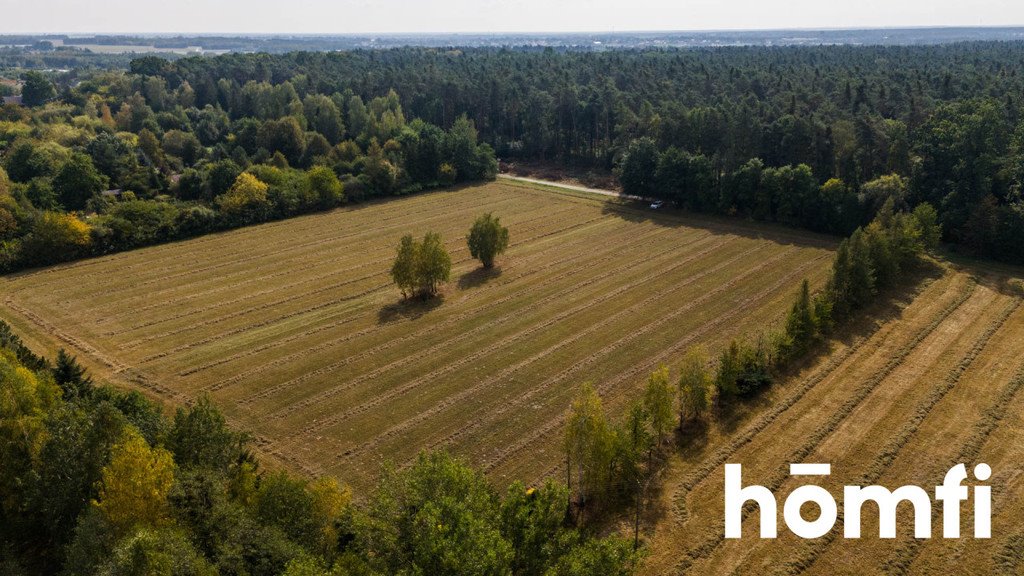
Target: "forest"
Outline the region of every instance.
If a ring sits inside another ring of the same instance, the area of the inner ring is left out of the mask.
[[[403,49],[334,53],[232,54],[214,58],[189,58],[170,63],[153,57],[133,61],[132,72],[162,78],[169,88],[189,84],[197,105],[253,113],[253,94],[263,86],[289,82],[298,93],[353,94],[365,99],[396,90],[406,113],[443,127],[465,114],[501,159],[527,159],[618,171],[625,191],[675,200],[685,207],[786,223],[844,235],[869,222],[888,197],[907,210],[925,201],[938,208],[946,239],[970,253],[1012,262],[1024,262],[1024,219],[1021,206],[1021,100],[1024,95],[1024,44],[1017,42],[971,42],[936,46],[735,47],[708,49],[623,50],[597,53],[543,49]],[[791,206],[804,206],[805,213],[795,214]]]
[[[0,268],[10,270],[101,253],[327,208],[373,196],[388,196],[495,176],[498,158],[616,171],[624,192],[669,200],[689,210],[727,214],[844,235],[871,221],[887,199],[904,211],[926,202],[937,208],[945,240],[966,253],[1012,262],[1024,262],[1020,111],[1024,44],[975,42],[937,46],[810,47],[624,50],[606,52],[492,48],[359,50],[333,53],[239,54],[171,60],[149,55],[132,61],[128,72],[75,71],[63,77],[28,71],[22,90],[25,106],[6,105],[0,112],[0,148],[7,177],[0,180]]]
[[[392,90],[364,102],[358,95],[298,94],[291,83],[254,85],[244,109],[196,106],[195,93],[186,83],[170,89],[161,77],[102,72],[59,94],[52,82],[39,72],[28,72],[21,93],[24,106],[10,104],[0,109],[0,270],[12,270],[112,252],[330,208],[376,196],[400,195],[465,182],[493,179],[498,167],[491,146],[478,143],[474,123],[462,115],[445,129],[418,119],[406,119],[398,95]]]

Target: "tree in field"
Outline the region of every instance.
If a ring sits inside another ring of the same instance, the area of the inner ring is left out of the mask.
[[[442,242],[439,234],[429,231],[424,237],[419,250],[416,269],[416,274],[421,293],[430,296],[436,295],[440,284],[449,280],[451,268],[451,259]]]
[[[643,407],[649,416],[657,444],[661,443],[674,426],[675,408],[674,404],[675,398],[675,390],[670,382],[669,371],[666,366],[662,366],[650,375],[643,397]]]
[[[392,279],[402,292],[403,298],[412,297],[418,285],[417,276],[417,263],[419,259],[420,244],[415,240],[411,234],[407,234],[401,239],[397,254],[391,269]]]
[[[391,271],[392,280],[399,286],[404,299],[415,295],[426,297],[436,295],[439,285],[450,278],[451,260],[438,234],[432,232],[426,234],[421,242],[416,241],[410,234],[402,238]]]
[[[708,368],[708,359],[706,350],[702,347],[697,346],[689,349],[685,355],[681,364],[678,384],[680,400],[680,426],[688,419],[699,419],[708,408],[713,380],[712,375]]]
[[[87,201],[93,196],[106,188],[108,181],[107,177],[97,171],[90,157],[81,153],[75,153],[58,171],[54,177],[52,185],[60,203],[68,211],[84,209]]]
[[[468,246],[472,257],[479,259],[485,268],[493,268],[495,257],[505,251],[509,242],[509,233],[508,228],[501,225],[499,217],[494,217],[491,213],[487,213],[477,219],[474,223],[467,238]]]
[[[162,448],[151,448],[135,428],[128,428],[122,440],[112,448],[110,462],[103,470],[97,498],[93,503],[120,536],[140,528],[156,528],[170,523],[170,508],[167,498],[174,481],[175,466],[171,453]]]
[[[870,247],[867,241],[866,234],[862,229],[858,229],[849,237],[850,263],[850,290],[849,297],[854,308],[860,308],[867,304],[876,291],[876,276],[871,255]]]
[[[651,477],[649,473],[655,448],[661,439],[656,431],[651,413],[645,406],[648,399],[645,394],[644,402],[633,402],[622,425],[613,430],[612,439],[614,443],[612,460],[614,464],[612,484],[632,496],[634,511],[634,549],[638,549],[640,518],[645,494]],[[651,384],[662,376],[658,370],[652,376]],[[663,375],[667,383],[667,369]],[[645,459],[649,465],[645,468],[644,463]]]
[[[29,106],[37,106],[56,96],[56,91],[53,85],[42,73],[34,71],[29,71],[24,76],[24,84],[22,88],[22,99],[24,105]]]

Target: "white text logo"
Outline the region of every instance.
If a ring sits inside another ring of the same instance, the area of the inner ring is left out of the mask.
[[[844,538],[861,538],[861,509],[865,502],[873,501],[879,509],[879,538],[895,538],[897,505],[908,502],[913,510],[915,538],[931,538],[932,503],[928,491],[921,487],[909,485],[890,490],[882,486],[867,486],[845,486],[843,492],[844,519],[843,524]],[[725,464],[725,538],[742,538],[742,509],[747,502],[756,503],[760,513],[760,538],[777,538],[777,502],[773,493],[763,485],[742,486],[742,464]],[[837,502],[824,487],[806,484],[793,490],[784,501],[783,516],[786,526],[795,534],[803,538],[819,538],[834,529],[838,514]],[[961,503],[970,499],[969,488],[963,484],[968,477],[965,464],[958,464],[947,472],[942,484],[934,488],[935,500],[942,502],[943,538],[959,538]],[[973,486],[974,538],[989,538],[991,530],[991,487]],[[830,464],[790,464],[790,476],[828,476],[831,472]],[[801,515],[801,507],[808,503],[816,503],[820,512],[816,519],[808,521]],[[976,480],[985,481],[991,477],[991,468],[986,464],[978,464],[973,470]]]

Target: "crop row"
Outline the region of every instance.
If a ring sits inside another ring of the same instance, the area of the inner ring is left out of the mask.
[[[531,296],[530,292],[513,292],[498,300],[493,300],[437,324],[431,324],[418,331],[393,339],[354,355],[346,357],[332,364],[304,374],[299,377],[263,390],[239,401],[239,405],[247,405],[316,376],[329,373],[345,365],[380,353],[409,341],[415,342],[425,335],[438,332],[485,310],[515,299]],[[523,312],[520,308],[509,313],[488,321],[480,326],[412,355],[401,358],[385,366],[380,366],[372,372],[361,374],[357,380],[344,383],[344,389],[348,389],[389,369],[413,360],[434,355],[442,348],[450,347],[453,343],[473,338],[480,332],[522,317]],[[631,260],[625,266],[608,270],[604,273],[570,285],[566,288],[531,303],[531,308],[536,309],[542,304],[555,301],[612,276],[618,272],[625,271],[650,262]],[[656,262],[665,256],[670,256],[681,246],[674,246],[652,256]],[[722,242],[707,249],[696,256],[705,255],[725,242]],[[691,242],[699,243],[709,236],[703,235]],[[687,259],[676,264],[673,268],[680,266],[692,259]],[[585,268],[591,268],[593,263],[588,263]],[[640,284],[636,281],[633,286]]]
[[[973,279],[960,293],[954,301],[940,311],[935,318],[902,347],[884,366],[855,390],[852,396],[845,401],[830,417],[825,424],[815,430],[804,444],[792,452],[785,462],[801,462],[817,448],[819,444],[835,430],[874,390],[891,373],[917,348],[919,344],[933,332],[972,295],[977,285]],[[702,543],[688,551],[676,568],[679,573],[686,573],[694,561],[710,556],[724,540],[724,521],[720,521],[715,524],[713,535]],[[789,476],[787,471],[782,469],[762,484],[770,490],[777,490]],[[750,513],[751,507],[744,509],[744,518]]]
[[[566,339],[515,364],[506,367],[494,375],[471,386],[404,421],[397,424],[371,440],[342,455],[347,460],[374,448],[383,442],[428,419],[445,409],[456,405],[482,390],[494,390],[492,386],[505,380],[514,373],[564,347],[580,340],[621,318],[628,317],[644,307],[687,285],[727,267],[753,253],[762,246],[758,245],[686,280],[650,295],[642,301],[620,310]],[[470,424],[460,427],[459,431],[434,444],[430,448],[449,444],[460,436],[467,434],[489,423],[491,417],[501,415],[511,408],[524,402],[551,384],[550,380],[539,385],[511,403],[503,403],[488,413],[488,418],[477,418]],[[671,270],[661,269],[652,274],[620,287],[614,292],[588,304],[586,309],[647,283],[653,278]],[[713,245],[707,250],[676,263],[671,269],[677,268],[716,249]],[[565,314],[559,321],[572,314]],[[569,311],[574,313],[582,310]]]
[[[647,282],[652,278],[662,274],[664,270],[658,270],[650,275],[603,294],[599,297],[564,311],[524,330],[508,336],[489,347],[455,361],[405,384],[398,389],[376,397],[370,402],[323,421],[319,421],[298,433],[308,434],[341,422],[352,415],[364,412],[371,407],[399,394],[403,394],[422,384],[451,372],[497,349],[504,349],[513,343],[529,337],[555,324],[600,304],[611,300],[623,293]],[[711,274],[724,269],[743,258],[765,248],[765,244],[759,244],[688,278],[680,284],[674,284],[667,289],[651,295],[640,302],[606,317],[601,321],[577,332],[571,337],[517,364],[508,367],[497,375],[468,389],[477,390],[489,382],[497,380],[571,343],[579,340],[619,318],[625,317],[662,298],[668,293],[695,282]],[[330,389],[308,400],[313,405],[326,399],[335,392]],[[713,251],[712,247],[685,259],[679,266]]]
[[[918,405],[910,419],[906,421],[902,427],[883,447],[869,467],[853,484],[860,486],[872,485],[876,483],[895,460],[901,451],[916,433],[924,421],[939,402],[960,383],[962,377],[986,347],[991,339],[1020,305],[1020,300],[1014,299],[990,324],[974,343],[972,347]],[[789,561],[785,567],[784,572],[791,575],[800,574],[811,566],[836,537],[837,531],[832,531],[804,548],[798,558]],[[837,519],[837,524],[842,524],[844,515],[840,508]],[[842,501],[841,497],[837,497],[837,504]]]
[[[740,305],[734,306],[726,313],[703,325],[697,330],[688,334],[654,356],[620,373],[613,379],[598,383],[596,387],[597,392],[603,396],[620,384],[637,380],[660,364],[678,355],[698,338],[708,333],[759,304],[762,300],[769,297],[830,255],[821,255],[790,269],[773,284],[761,290],[757,294]],[[583,361],[564,370],[544,383],[538,390],[544,389],[559,381],[563,381],[586,366],[593,363],[615,349],[649,332],[731,288],[744,279],[773,265],[783,254],[779,253],[775,257],[765,260],[754,268],[703,295],[686,306],[646,325],[640,330],[630,334],[606,346]],[[485,461],[482,467],[486,470],[492,469],[498,464],[534,444],[541,438],[550,434],[564,423],[564,412],[533,430]],[[509,404],[501,407],[498,411],[505,412],[515,407]],[[515,404],[520,405],[530,398],[524,397]]]

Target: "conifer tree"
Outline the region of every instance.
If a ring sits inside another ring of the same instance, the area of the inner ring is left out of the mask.
[[[67,353],[62,347],[58,352],[53,373],[55,382],[62,388],[65,398],[72,399],[88,397],[92,393],[94,386],[93,380],[87,372],[77,361],[75,357]]]

